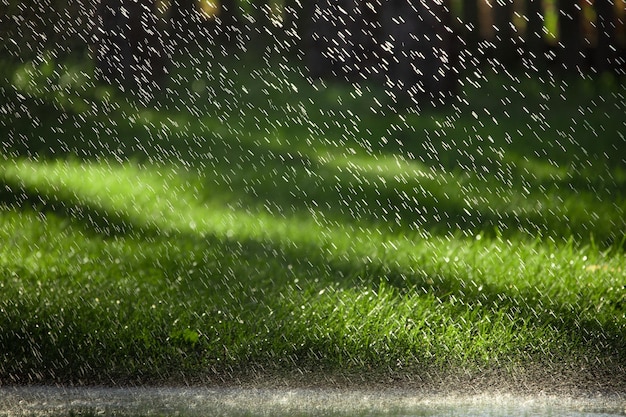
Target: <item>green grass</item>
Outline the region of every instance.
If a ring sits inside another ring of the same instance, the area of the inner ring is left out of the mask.
[[[0,380],[10,382],[150,382],[233,377],[240,373],[302,370],[409,375],[417,371],[522,367],[528,364],[584,364],[615,369],[626,367],[626,192],[624,86],[577,81],[514,79],[494,74],[465,83],[461,102],[443,110],[391,111],[389,99],[373,86],[311,85],[296,68],[274,58],[268,67],[251,58],[225,59],[221,65],[174,69],[170,91],[144,106],[108,87],[92,84],[89,67],[80,62],[57,63],[49,56],[42,61],[20,65],[2,62],[0,131]]]

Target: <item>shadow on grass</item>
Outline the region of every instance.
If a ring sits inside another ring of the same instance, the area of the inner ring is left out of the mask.
[[[619,138],[619,98],[584,107],[586,98],[567,92],[569,102],[551,98],[561,93],[558,87],[538,86],[530,81],[511,89],[510,80],[496,79],[478,88],[466,88],[470,103],[455,110],[430,110],[420,115],[385,113],[383,96],[373,87],[311,84],[296,68],[246,57],[235,62],[226,61],[200,77],[191,70],[196,67],[183,65],[171,79],[186,80],[180,85],[172,85],[167,95],[159,98],[159,108],[145,108],[119,95],[102,101],[94,90],[85,95],[90,111],[68,99],[60,100],[49,90],[39,96],[36,88],[21,93],[9,85],[1,90],[11,110],[3,113],[0,125],[6,137],[1,150],[9,158],[29,157],[43,161],[76,157],[84,161],[131,161],[159,166],[173,164],[189,172],[188,177],[205,200],[217,198],[243,209],[307,216],[320,211],[329,222],[372,225],[395,232],[425,230],[435,235],[470,234],[541,237],[566,241],[573,236],[581,245],[596,244],[606,247],[621,241],[624,224],[626,175],[621,156],[626,142]],[[588,120],[577,122],[571,115],[581,108]],[[600,129],[606,132],[606,140],[596,140]]]
[[[391,261],[379,256],[370,256],[367,248],[352,248],[345,252],[330,252],[319,246],[316,240],[298,241],[288,238],[283,240],[265,232],[252,236],[237,233],[227,236],[222,232],[213,232],[209,229],[198,232],[182,229],[166,229],[157,224],[143,221],[127,212],[102,207],[70,194],[35,189],[27,185],[7,185],[6,180],[2,199],[13,211],[32,206],[37,212],[48,212],[68,218],[80,225],[82,232],[95,237],[103,236],[130,238],[146,245],[177,247],[185,251],[185,261],[174,259],[159,259],[163,266],[179,272],[193,261],[198,261],[198,270],[203,268],[203,252],[209,248],[219,248],[223,254],[236,254],[237,259],[257,265],[253,271],[265,281],[254,278],[254,285],[262,288],[291,288],[294,277],[322,278],[316,285],[308,281],[305,286],[306,295],[286,303],[296,310],[298,302],[315,303],[315,293],[330,284],[349,290],[365,291],[370,290],[378,291],[381,284],[393,286],[402,297],[420,294],[436,297],[440,302],[451,306],[453,300],[463,300],[458,307],[460,316],[470,308],[489,312],[499,311],[510,316],[512,320],[520,320],[559,334],[573,346],[613,358],[619,363],[626,361],[626,331],[621,324],[605,314],[597,318],[592,314],[584,294],[577,293],[570,296],[545,296],[541,288],[524,287],[520,289],[481,280],[476,276],[478,265],[468,264],[465,272],[449,271],[435,265],[421,264],[418,258],[411,258],[405,262]],[[228,270],[229,262],[225,262],[224,269],[219,268],[210,276],[185,275],[185,285],[179,295],[183,300],[207,293],[206,302],[212,302],[229,291],[234,282],[227,282],[229,278],[241,281],[241,277]],[[248,319],[253,320],[259,311],[294,311],[284,307],[286,301],[244,291],[239,302]],[[302,346],[292,346],[294,358],[304,354],[303,360],[311,360],[316,348],[322,346],[319,340],[310,339]],[[166,332],[143,347],[141,340],[135,342],[136,355],[150,350],[156,339],[168,344]],[[27,337],[28,327],[14,330],[15,335]],[[535,355],[542,351],[542,346],[527,347]],[[276,320],[285,320],[284,327],[292,319],[287,315]],[[269,261],[266,271],[260,270],[264,260]],[[345,233],[330,226],[331,233]],[[295,221],[288,216],[280,221],[291,222]],[[30,328],[44,339],[45,334]],[[237,217],[239,213],[235,209],[232,214]],[[251,285],[253,278],[246,275]]]
[[[263,125],[233,128],[209,118],[194,120],[186,114],[152,112],[148,120],[143,120],[141,115],[110,120],[57,110],[56,115],[47,107],[47,120],[57,119],[56,123],[40,123],[34,127],[26,121],[4,125],[8,132],[3,152],[11,158],[33,157],[41,161],[75,157],[86,162],[91,160],[161,165],[174,164],[181,167],[204,199],[219,198],[241,208],[307,216],[314,212],[322,212],[328,221],[372,225],[393,231],[424,230],[435,235],[463,234],[513,237],[520,235],[566,240],[573,236],[582,245],[593,243],[608,246],[623,239],[620,233],[624,226],[623,179],[606,177],[611,173],[574,171],[554,166],[542,159],[518,154],[519,150],[493,145],[486,152],[481,141],[459,148],[437,153],[437,157],[418,162],[412,154],[414,148],[434,141],[413,135],[400,140],[405,144],[395,151],[382,147],[373,147],[370,152],[358,146],[359,139],[346,139],[337,131],[327,138],[307,139],[307,125],[297,125],[281,130],[263,131]],[[380,130],[391,122],[379,118],[378,123],[364,125]],[[449,135],[471,127],[458,120],[457,126]],[[493,135],[506,135],[506,128],[494,127]],[[24,98],[22,105],[28,108],[33,104]],[[46,103],[34,100],[38,107]]]

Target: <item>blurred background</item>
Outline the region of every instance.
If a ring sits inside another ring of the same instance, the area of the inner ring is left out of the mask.
[[[176,57],[209,47],[229,54],[268,50],[281,54],[291,62],[304,63],[310,76],[316,78],[334,78],[352,81],[366,79],[384,85],[391,94],[437,103],[444,102],[454,94],[465,73],[484,67],[535,74],[543,73],[591,76],[622,76],[625,71],[626,24],[626,0],[595,0],[573,1],[541,0],[433,0],[422,2],[386,0],[107,0],[84,2],[76,0],[47,0],[36,2],[0,1],[0,53],[5,60],[28,61],[46,51],[54,56],[74,55],[92,58],[97,76],[104,81],[124,88],[157,87],[164,83]]]

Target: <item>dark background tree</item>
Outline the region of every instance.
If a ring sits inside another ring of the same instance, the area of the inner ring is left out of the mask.
[[[625,12],[614,0],[595,0],[591,2],[556,0],[500,0],[492,2],[491,10],[485,0],[430,0],[423,2],[398,0],[215,0],[215,16],[208,16],[198,0],[175,0],[158,2],[167,11],[155,14],[156,0],[98,0],[96,9],[88,10],[84,2],[51,0],[26,4],[17,0],[6,0],[0,4],[0,47],[3,54],[21,60],[53,50],[54,54],[84,52],[89,39],[98,74],[105,81],[124,88],[158,82],[163,79],[171,54],[190,54],[212,45],[220,45],[223,51],[252,42],[269,41],[298,62],[304,61],[314,77],[327,77],[352,81],[366,79],[383,84],[394,94],[428,98],[449,96],[454,89],[456,77],[479,66],[489,67],[494,63],[485,59],[485,41],[494,41],[496,58],[509,69],[515,70],[520,45],[524,46],[525,69],[543,68],[547,50],[554,50],[556,58],[554,70],[571,73],[588,72],[624,74]],[[526,22],[522,25],[513,12],[523,13]],[[516,29],[525,30],[523,44]],[[489,36],[495,26],[495,39]],[[555,32],[556,38],[545,34]],[[263,41],[261,34],[270,36]]]
[[[335,77],[345,79],[353,79],[360,69],[355,65],[363,51],[359,51],[360,47],[358,43],[361,22],[359,18],[364,0],[314,0],[313,5],[309,48],[307,52],[307,61],[308,67],[313,77]]]
[[[97,19],[92,40],[96,67],[96,75],[105,82],[133,91],[157,88],[162,83],[167,70],[167,59],[164,46],[165,42],[163,36],[166,32],[165,28],[159,27],[159,20],[156,14],[154,1],[148,0],[101,0],[97,5]]]
[[[216,40],[224,45],[231,46],[237,43],[238,35],[242,32],[240,31],[241,17],[240,8],[237,0],[222,0],[219,4],[216,19]]]
[[[559,63],[563,72],[572,73],[578,72],[582,64],[581,48],[582,44],[581,39],[581,19],[580,6],[577,1],[569,0],[559,0],[559,13],[558,17],[559,31],[559,40],[558,47]]]
[[[272,38],[276,35],[271,19],[272,15],[271,5],[269,0],[252,0],[252,16],[254,22],[252,28],[252,36],[255,41],[261,45],[265,45],[271,42]]]
[[[196,0],[172,0],[169,13],[170,17],[171,39],[178,48],[183,48],[197,41],[197,36],[200,24],[199,17],[199,13]]]
[[[285,34],[284,39],[288,48],[290,55],[296,57],[303,58],[303,52],[308,48],[308,43],[306,34],[310,33],[313,9],[313,2],[309,0],[285,0],[284,6],[285,14],[283,27]]]
[[[337,1],[319,0],[315,2],[312,24],[311,45],[308,57],[308,65],[313,76],[320,77],[329,76],[352,80],[373,79],[383,83],[391,93],[399,98],[406,97],[434,102],[444,101],[454,90],[455,69],[453,63],[456,52],[454,48],[455,37],[451,29],[450,11],[443,2],[431,1],[414,3],[403,0],[380,1],[348,0]]]
[[[517,34],[513,26],[513,15],[514,9],[513,0],[496,0],[493,5],[493,11],[495,35],[494,44],[495,42],[495,56],[499,63],[506,67],[510,67],[517,63],[516,43],[515,40]]]
[[[480,37],[480,31],[479,14],[477,0],[462,0],[462,6],[461,21],[463,25],[463,29],[459,35],[462,39],[465,47],[468,51],[475,51]]]
[[[617,52],[617,46],[615,40],[615,8],[613,2],[609,0],[595,0],[594,4],[596,13],[597,46],[593,62],[595,69],[599,74],[608,71],[616,65],[615,59]]]
[[[526,9],[525,11],[527,22],[525,34],[525,47],[528,60],[530,64],[527,67],[536,69],[543,66],[545,46],[543,36],[544,20],[543,5],[541,0],[526,0]]]
[[[88,38],[93,19],[90,3],[77,0],[44,0],[38,1],[2,0],[0,4],[0,55],[20,61],[29,60],[46,53],[50,53],[57,57],[85,54],[88,49]]]

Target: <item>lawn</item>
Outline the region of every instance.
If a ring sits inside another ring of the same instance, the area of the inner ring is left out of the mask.
[[[173,67],[168,89],[147,103],[92,81],[91,67],[82,60],[58,61],[49,56],[23,64],[2,61],[0,71],[0,375],[1,383],[231,383],[288,375],[290,382],[311,375],[376,380],[425,381],[447,375],[518,374],[563,374],[614,390],[623,388],[626,377],[626,88],[613,80],[561,80],[547,74],[528,77],[477,71],[465,78],[459,100],[445,109],[400,108],[377,87],[307,80],[300,68],[278,57],[210,59]]]

